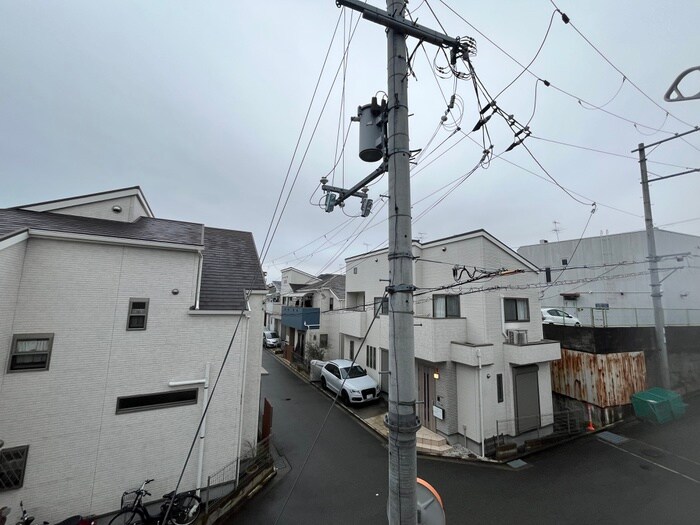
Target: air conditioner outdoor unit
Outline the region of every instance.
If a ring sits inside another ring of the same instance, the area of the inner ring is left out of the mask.
[[[516,333],[516,344],[519,345],[527,345],[528,341],[527,334],[527,330],[517,330]]]
[[[512,345],[516,344],[516,330],[506,330],[506,336],[508,344]]]

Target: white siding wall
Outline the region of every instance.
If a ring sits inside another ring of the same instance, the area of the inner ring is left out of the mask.
[[[14,322],[11,330],[0,339],[0,355],[6,358],[13,333],[52,332],[55,336],[49,371],[4,374],[0,388],[0,416],[7,445],[30,444],[29,459],[23,490],[0,493],[0,504],[15,506],[18,498],[31,502],[33,513],[52,522],[74,513],[101,513],[116,509],[122,491],[140,484],[147,477],[155,478],[151,491],[158,495],[173,489],[201,414],[201,386],[198,404],[126,414],[115,415],[117,396],[168,391],[168,381],[202,379],[206,361],[211,362],[213,381],[237,322],[237,315],[189,315],[189,308],[194,301],[198,256],[194,253],[32,239],[28,241]],[[250,319],[242,322],[208,416],[204,476],[234,459],[237,452],[244,341],[249,338],[249,347],[244,438],[254,438],[257,425],[262,309],[259,297],[252,299]],[[130,297],[150,298],[147,331],[126,331],[128,302]],[[181,488],[190,488],[195,484],[197,461],[195,451]],[[175,287],[181,291],[177,296],[170,293]]]

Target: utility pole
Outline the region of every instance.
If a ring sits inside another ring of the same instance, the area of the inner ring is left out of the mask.
[[[659,280],[658,265],[659,258],[656,251],[654,230],[649,189],[649,183],[700,171],[700,169],[693,169],[674,174],[658,177],[649,181],[646,163],[646,147],[644,143],[640,143],[637,149],[631,152],[638,152],[641,174],[641,180],[647,241],[650,275],[651,293],[655,324],[655,333],[659,355],[660,374],[662,387],[666,389],[671,389],[670,373],[666,340],[664,312],[662,302],[661,280]],[[649,147],[654,146],[700,131],[700,128],[696,127],[694,129],[659,141],[649,145]]]
[[[389,499],[387,512],[389,524],[417,524],[418,509],[416,492],[417,480],[416,435],[421,423],[416,412],[416,386],[413,314],[413,270],[410,177],[410,157],[408,115],[408,58],[406,38],[412,36],[426,43],[449,49],[452,67],[461,58],[475,52],[475,44],[472,38],[453,38],[405,19],[406,0],[387,0],[385,11],[359,0],[336,0],[336,5],[350,8],[361,13],[364,18],[387,28],[387,68],[388,84],[386,105],[380,108],[376,103],[360,108],[359,122],[376,123],[375,115],[381,115],[381,120],[386,126],[386,134],[383,146],[383,162],[375,171],[349,190],[327,186],[327,179],[322,179],[322,189],[327,192],[325,210],[329,212],[353,195],[363,198],[362,216],[369,215],[371,202],[361,188],[388,170],[389,212],[389,253],[390,285],[386,287],[389,299],[389,405],[385,423],[388,429],[389,467]],[[378,161],[381,157],[377,149],[359,156],[368,161]]]
[[[644,144],[640,142],[638,150],[641,174],[641,179],[648,252],[651,287],[651,294],[654,313],[656,342],[659,353],[659,361],[662,387],[670,390],[670,375],[665,330],[665,323],[661,286],[658,273],[658,261],[656,249],[647,170],[645,148]]]

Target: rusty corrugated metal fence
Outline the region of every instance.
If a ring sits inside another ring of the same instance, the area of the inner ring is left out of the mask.
[[[552,388],[554,392],[604,408],[622,405],[630,403],[632,394],[646,389],[646,366],[644,352],[633,352],[602,354],[594,354],[561,348],[561,360],[552,362]]]

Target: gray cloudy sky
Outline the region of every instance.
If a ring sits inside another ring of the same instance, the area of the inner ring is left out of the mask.
[[[361,20],[350,42],[346,73],[332,82],[357,17],[348,9],[340,22],[295,160],[291,158],[341,11],[332,0],[246,2],[238,1],[62,1],[0,0],[0,176],[0,208],[140,184],[157,216],[252,231],[261,250],[285,176],[297,180],[264,264],[271,278],[278,278],[281,267],[297,266],[311,273],[341,270],[343,258],[380,245],[386,238],[385,178],[370,189],[376,212],[368,219],[357,218],[360,200],[354,199],[343,209],[328,215],[318,208],[318,180],[336,164],[338,128],[347,129],[355,108],[386,88],[386,39],[380,26]],[[555,15],[547,40],[530,70],[574,98],[539,83],[535,100],[535,78],[526,73],[497,99],[500,107],[524,124],[536,107],[527,146],[560,185],[599,204],[585,235],[644,229],[638,166],[631,149],[689,129],[700,122],[700,101],[665,104],[662,95],[680,71],[700,64],[699,2],[695,0],[659,1],[559,0],[558,4],[582,33],[671,116],[641,95],[568,25]],[[433,64],[434,48],[416,51],[409,90],[412,149],[425,148],[412,180],[414,237],[430,240],[483,227],[513,248],[555,236],[553,221],[558,221],[561,239],[581,236],[592,206],[578,203],[552,184],[522,146],[494,160],[448,194],[432,193],[468,173],[481,157],[482,146],[438,126],[448,97],[456,90],[453,80],[435,80]],[[455,12],[525,65],[539,48],[555,7],[547,0],[474,2],[413,0],[409,5],[420,24],[477,40],[476,74],[492,96],[498,93],[523,70],[459,18]],[[652,184],[655,222],[671,230],[700,234],[700,173]],[[700,166],[699,133],[656,148],[648,159],[682,168],[651,162],[648,168],[658,176]],[[350,127],[346,157],[337,164],[333,182],[349,187],[375,167],[357,159],[357,125]],[[458,81],[456,92],[463,101],[462,131],[469,132],[479,117],[472,82]],[[514,137],[503,121],[495,117],[487,124],[495,154],[503,153]],[[578,98],[625,118],[663,131],[640,127],[588,106]],[[613,156],[540,140],[554,140],[622,155]],[[481,132],[469,135],[480,144]],[[700,91],[700,74],[692,89]]]

